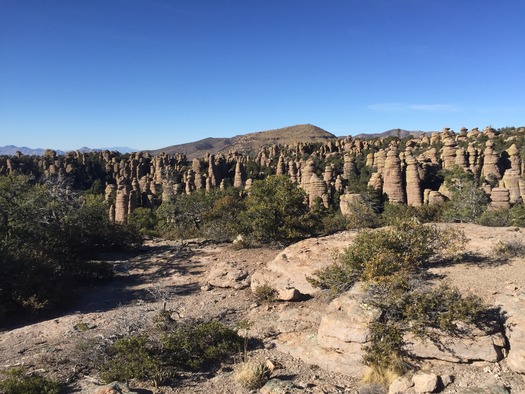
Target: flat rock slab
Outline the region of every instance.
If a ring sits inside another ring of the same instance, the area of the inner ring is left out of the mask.
[[[301,295],[313,295],[321,291],[313,287],[306,279],[312,277],[314,272],[335,263],[339,253],[351,244],[357,233],[353,231],[346,231],[325,237],[307,239],[289,246],[280,253],[262,269],[255,272],[251,278],[251,287],[252,291],[263,285],[269,285],[277,291],[279,300],[295,300]]]

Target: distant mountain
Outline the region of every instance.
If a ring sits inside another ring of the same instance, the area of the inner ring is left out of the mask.
[[[98,152],[106,150],[111,151],[117,151],[123,154],[128,153],[137,152],[141,150],[127,147],[114,147],[94,148],[83,147],[79,149],[78,150],[83,153]]]
[[[25,155],[32,156],[32,155],[37,156],[43,155],[46,149],[36,148],[36,149],[25,147],[20,147],[12,145],[5,145],[7,146],[0,147],[0,155],[15,155],[18,151]],[[56,150],[57,154],[64,154],[64,152],[62,151]]]
[[[400,129],[391,129],[381,133],[377,133],[365,134],[365,133],[354,136],[353,138],[367,139],[378,138],[385,138],[390,136],[394,137],[405,138],[411,136],[416,137],[416,138],[425,133],[424,131],[411,131]]]
[[[17,151],[18,151],[25,155],[32,156],[40,156],[45,153],[46,149],[38,148],[35,149],[26,147],[20,147],[12,145],[7,145],[0,148],[0,155],[15,155]],[[132,148],[124,147],[116,147],[100,148],[92,149],[87,147],[83,147],[77,150],[81,152],[85,153],[101,151],[106,150],[113,151],[117,151],[121,153],[128,153],[140,151]],[[63,155],[66,153],[61,150],[54,150],[59,155]]]
[[[299,142],[323,142],[338,137],[316,126],[309,124],[303,124],[278,129],[251,133],[243,135],[238,135],[231,138],[208,138],[190,143],[169,146],[155,150],[146,151],[153,155],[157,155],[163,152],[169,154],[174,154],[179,153],[184,154],[190,159],[202,157],[207,153],[215,154],[221,152],[226,152],[234,150],[240,153],[247,153],[257,151],[265,146],[277,144],[291,144]]]

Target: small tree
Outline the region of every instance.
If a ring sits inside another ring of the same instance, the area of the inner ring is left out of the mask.
[[[246,201],[246,210],[239,215],[242,229],[245,234],[263,242],[288,240],[300,238],[308,234],[308,230],[305,224],[309,210],[305,202],[306,198],[305,192],[297,187],[289,178],[282,176],[269,176],[265,180],[255,181],[249,191],[249,195]]]
[[[445,172],[445,185],[452,193],[452,198],[443,214],[444,219],[448,221],[459,222],[474,222],[484,211],[488,202],[488,198],[484,191],[480,188],[480,181],[471,171],[465,171],[457,166],[451,170]]]

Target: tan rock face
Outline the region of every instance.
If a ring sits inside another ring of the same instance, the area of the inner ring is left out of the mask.
[[[502,179],[504,188],[509,189],[509,203],[514,204],[522,200],[522,196],[525,192],[523,188],[523,181],[517,170],[513,169],[507,169],[504,174]]]
[[[492,189],[490,194],[491,204],[491,208],[496,209],[509,209],[511,205],[510,204],[510,190],[505,188],[499,187]]]
[[[418,167],[416,160],[410,155],[405,156],[406,166],[406,194],[407,198],[406,203],[413,206],[421,206],[423,202],[423,195],[421,187],[421,182],[419,174]]]
[[[342,214],[347,217],[352,215],[352,211],[351,207],[356,204],[364,204],[365,200],[364,196],[361,194],[345,194],[340,196],[340,209]]]
[[[388,199],[389,202],[394,203],[406,203],[405,192],[403,184],[403,179],[400,165],[401,163],[396,149],[393,149],[388,152],[383,173],[384,182],[383,187],[383,192]]]
[[[506,335],[510,343],[510,349],[506,361],[510,369],[521,374],[525,374],[525,319],[523,312],[525,309],[525,293],[517,292],[513,294],[503,295],[498,298],[498,302],[501,306],[506,318],[505,323]]]
[[[129,210],[129,193],[126,186],[119,186],[116,194],[115,207],[115,223],[126,223],[127,221]]]
[[[494,144],[490,139],[486,143],[486,147],[484,151],[484,157],[482,170],[482,174],[486,179],[493,178],[498,180],[502,178],[500,172],[498,165],[499,160],[499,156],[497,152],[493,148]]]
[[[456,163],[456,143],[454,139],[452,138],[446,138],[444,142],[444,146],[442,150],[442,158],[443,164],[442,164],[444,169],[449,169],[453,167]]]
[[[235,173],[233,186],[238,188],[242,188],[244,186],[245,178],[245,174],[244,169],[241,162],[237,162],[235,169]]]

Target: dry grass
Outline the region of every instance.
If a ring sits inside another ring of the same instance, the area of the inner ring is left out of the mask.
[[[249,390],[254,390],[259,388],[263,386],[269,379],[272,372],[271,367],[266,363],[254,362],[248,361],[237,365],[235,369],[234,377],[235,381],[239,383],[243,387]]]

